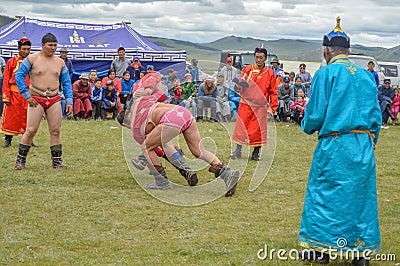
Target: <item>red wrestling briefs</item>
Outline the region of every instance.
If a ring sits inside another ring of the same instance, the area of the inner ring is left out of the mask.
[[[56,103],[60,101],[61,99],[62,98],[58,95],[52,97],[48,97],[38,96],[32,95],[33,98],[46,110]]]

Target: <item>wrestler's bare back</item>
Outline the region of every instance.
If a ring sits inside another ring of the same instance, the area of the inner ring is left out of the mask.
[[[60,58],[54,55],[49,55],[41,51],[28,56],[28,60],[29,60],[32,66],[30,72],[30,81],[31,85],[30,92],[32,95],[43,96],[43,93],[47,91],[52,92],[45,95],[50,97],[57,95],[60,84],[59,80],[62,69],[64,66],[64,61]]]

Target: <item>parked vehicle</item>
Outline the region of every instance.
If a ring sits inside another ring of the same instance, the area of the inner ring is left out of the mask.
[[[369,68],[368,67],[368,62],[373,61],[375,65],[374,69],[378,74],[380,84],[383,84],[383,81],[385,77],[381,67],[380,65],[375,58],[369,56],[354,54],[349,54],[348,57],[352,63],[365,69]]]
[[[383,67],[383,72],[386,78],[389,78],[391,81],[391,86],[399,88],[400,86],[400,80],[399,75],[400,77],[400,62],[397,63],[393,62],[379,62],[379,63],[382,69]]]
[[[232,58],[233,66],[238,69],[242,70],[245,66],[250,65],[255,63],[254,58],[254,51],[231,51],[233,50],[228,51],[224,50],[225,51],[221,51],[221,56],[220,61],[222,65],[224,65],[227,57],[231,57]],[[267,66],[271,66],[270,62],[274,59],[278,59],[277,55],[268,53],[266,63]],[[283,68],[283,66],[281,63],[281,68]]]

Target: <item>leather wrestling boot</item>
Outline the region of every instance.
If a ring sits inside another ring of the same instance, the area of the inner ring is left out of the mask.
[[[21,170],[25,169],[26,159],[27,156],[29,152],[31,146],[30,146],[20,143],[19,146],[18,155],[17,157],[15,166],[15,170]]]
[[[230,158],[233,159],[240,159],[241,157],[241,152],[242,146],[238,144],[237,144],[236,148],[234,152],[230,154]]]
[[[221,162],[221,163],[213,165],[210,166],[209,171],[209,172],[214,173],[216,178],[221,177],[224,181],[226,185],[226,190],[225,197],[230,197],[234,195],[236,191],[237,184],[239,179],[239,171],[232,170]]]
[[[5,148],[9,147],[11,146],[12,138],[14,136],[10,135],[5,135],[5,141],[2,147]]]
[[[259,155],[260,149],[261,148],[259,145],[258,147],[254,147],[254,149],[252,154],[251,159],[256,161],[260,161],[261,159]]]
[[[163,190],[170,189],[171,187],[164,168],[160,165],[154,165],[154,169],[155,167],[156,171],[152,172],[149,173],[154,176],[155,180],[155,182],[151,184],[145,184],[145,188],[153,190]]]
[[[365,257],[361,258],[354,258],[352,261],[352,266],[368,266],[370,265],[369,262],[370,261],[369,258],[364,258]]]
[[[190,186],[195,186],[198,182],[197,174],[187,165],[180,151],[177,151],[176,153],[171,156],[171,158],[167,158],[171,163],[180,173],[187,181]]]
[[[62,144],[57,144],[50,147],[52,160],[52,167],[55,168],[60,168],[67,167],[63,164],[62,159]]]
[[[131,161],[134,166],[139,170],[144,170],[147,165],[148,164],[144,154],[143,153],[141,154],[136,158],[132,158]]]
[[[313,250],[304,250],[298,252],[299,258],[303,260],[303,261],[307,260],[308,261],[314,261],[319,264],[328,264],[329,262],[329,255]]]

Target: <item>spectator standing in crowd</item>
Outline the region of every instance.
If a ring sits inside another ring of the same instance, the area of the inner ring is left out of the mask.
[[[278,96],[279,104],[278,115],[280,122],[285,122],[286,118],[291,116],[291,111],[290,107],[294,100],[294,91],[293,86],[290,85],[290,79],[288,76],[284,76],[283,79],[283,83],[278,86]]]
[[[127,69],[130,73],[130,78],[135,82],[139,80],[140,78],[140,72],[145,70],[145,69],[142,65],[137,56],[135,56],[132,64],[129,65]]]
[[[27,120],[27,113],[28,105],[23,96],[18,89],[15,76],[23,60],[30,54],[31,46],[31,42],[28,38],[24,37],[18,41],[18,54],[9,59],[4,70],[2,96],[2,100],[4,107],[1,129],[1,133],[5,133],[5,141],[3,145],[4,148],[11,146],[13,136],[21,135],[25,133]],[[30,82],[28,75],[26,78],[26,83],[29,87]]]
[[[292,110],[292,115],[293,119],[297,124],[301,125],[301,122],[304,116],[304,114],[306,106],[306,101],[305,101],[303,96],[298,96],[298,97],[290,106],[290,107]]]
[[[192,76],[192,82],[195,84],[199,83],[197,82],[202,82],[199,79],[199,73],[198,64],[198,60],[193,58],[191,61],[191,66],[189,70],[189,72]]]
[[[300,252],[301,258],[319,263],[329,263],[329,253],[333,247],[337,253],[353,256],[352,266],[370,265],[368,259],[361,257],[364,251],[376,252],[381,248],[376,183],[376,167],[374,149],[378,139],[382,117],[379,108],[376,85],[371,75],[364,69],[352,64],[348,57],[350,40],[346,33],[340,28],[340,18],[338,18],[336,28],[323,37],[324,56],[328,65],[317,71],[312,82],[312,90],[301,126],[303,131],[308,134],[318,133],[318,140],[308,177],[308,181],[298,241],[301,246],[307,250]]]
[[[90,69],[89,76],[89,83],[90,87],[94,88],[92,87],[94,87],[96,82],[97,82],[98,77],[97,70],[93,69],[91,71]]]
[[[112,62],[110,68],[115,70],[116,76],[117,77],[121,79],[123,76],[124,70],[125,72],[130,65],[132,63],[125,57],[126,53],[125,48],[123,47],[119,47],[117,51],[118,51],[118,58],[115,58]]]
[[[376,86],[379,86],[379,82],[380,84],[378,73],[374,70],[375,64],[372,60],[370,62],[369,60],[367,67],[368,71],[372,74],[376,83]]]
[[[278,73],[281,71],[284,72],[282,68],[280,66],[279,60],[277,58],[273,58],[271,61],[272,69],[274,72],[276,77],[278,77]],[[283,74],[284,76],[284,73]]]
[[[398,118],[398,115],[400,107],[400,99],[399,90],[400,89],[396,88],[394,90],[394,95],[391,105],[392,103],[392,111],[394,119],[392,122],[392,123],[394,126]]]
[[[306,65],[303,63],[302,62],[299,66],[299,72],[296,76],[296,78],[299,77],[301,77],[302,81],[302,84],[306,87],[307,91],[308,92],[306,92],[309,97],[310,93],[310,90],[311,86],[312,78],[311,74],[308,72],[306,72]]]
[[[30,55],[24,59],[15,77],[19,91],[28,103],[27,123],[27,127],[25,132],[21,139],[16,162],[15,169],[20,170],[25,169],[26,159],[29,152],[32,141],[37,132],[44,113],[45,113],[50,135],[50,148],[52,160],[52,167],[57,168],[64,167],[62,160],[62,148],[60,131],[62,119],[60,115],[61,111],[60,97],[58,91],[61,83],[67,103],[66,108],[66,113],[71,113],[73,100],[71,81],[68,70],[63,60],[54,55],[57,48],[57,39],[53,34],[48,33],[42,37],[42,51]],[[28,74],[30,75],[30,91],[28,91],[27,83],[25,79]]]
[[[92,94],[90,98],[90,100],[92,104],[92,109],[94,109],[94,119],[97,120],[103,120],[102,111],[102,98],[103,92],[102,81],[99,77],[95,82],[95,86],[92,87]]]
[[[237,118],[237,114],[240,102],[240,96],[235,90],[234,85],[233,85],[229,87],[228,96],[229,103],[231,111],[231,119],[232,117],[235,121]]]
[[[210,107],[211,111],[210,123],[211,122],[216,122],[216,104],[217,90],[216,85],[213,78],[209,76],[206,79],[199,87],[198,89],[197,108],[197,116],[198,114],[197,120],[198,122],[202,122],[204,117],[207,117],[208,113],[208,109],[206,108]],[[203,118],[203,114],[204,112],[204,116]]]
[[[89,120],[92,115],[92,105],[90,99],[92,93],[92,89],[89,84],[89,75],[85,73],[80,75],[79,80],[75,81],[72,86],[73,94],[73,104],[74,116],[75,120],[85,119]]]
[[[382,125],[385,129],[387,126],[388,121],[389,115],[393,121],[394,117],[391,111],[391,103],[394,97],[394,90],[391,85],[391,80],[389,79],[384,79],[384,84],[379,86],[378,89],[378,98],[381,110],[382,116]]]
[[[224,83],[223,85],[228,88],[233,84],[233,81],[231,81],[235,78],[238,78],[240,74],[240,71],[231,65],[233,64],[232,59],[231,57],[227,57],[226,60],[226,65],[221,69],[220,74],[221,72],[224,78]]]
[[[0,56],[0,97],[2,94],[3,80],[5,65],[6,67],[6,63],[3,57]],[[3,102],[4,101],[0,100],[0,118],[2,118],[3,106]]]
[[[70,77],[71,81],[74,71],[73,67],[72,60],[68,58],[68,50],[65,46],[60,49],[60,58],[63,59],[68,70]]]
[[[216,110],[217,120],[220,122],[229,122],[230,120],[230,108],[228,96],[229,91],[229,87],[228,87],[223,84],[226,84],[224,80],[224,74],[220,72],[220,73],[217,74],[217,79],[216,88],[217,92],[216,103]]]
[[[306,89],[304,85],[303,86],[301,77],[297,77],[296,79],[295,77],[295,82],[296,83],[292,84],[294,91],[294,98],[296,101],[298,92],[299,89],[303,89],[304,93],[306,90]]]
[[[238,112],[238,118],[236,121],[234,130],[231,138],[233,142],[237,143],[236,150],[229,156],[233,159],[241,158],[241,151],[242,145],[248,145],[254,147],[251,159],[256,161],[260,161],[260,154],[261,145],[267,144],[267,114],[273,116],[278,106],[278,96],[274,71],[265,64],[268,54],[266,48],[255,48],[254,55],[255,64],[246,66],[242,71],[239,81],[241,82],[235,84],[235,90],[240,94],[240,102]]]
[[[119,94],[121,105],[122,103],[122,108],[123,110],[124,106],[128,100],[132,97],[132,93],[134,81],[130,78],[130,73],[129,71],[125,71],[123,75],[123,79],[121,80],[122,90],[121,94]]]
[[[181,85],[182,87],[182,102],[179,104],[187,109],[192,108],[192,113],[193,117],[197,117],[197,107],[195,99],[196,98],[197,90],[195,84],[192,83],[192,77],[190,73],[186,73],[185,76],[185,82]]]
[[[102,79],[102,85],[103,87],[107,86],[107,82],[109,81],[113,81],[113,85],[115,88],[117,92],[117,97],[118,105],[119,109],[118,112],[122,111],[122,109],[119,97],[118,96],[121,92],[122,94],[122,88],[121,81],[120,79],[116,77],[116,72],[112,69],[110,69],[107,76]]]
[[[118,113],[118,109],[117,92],[116,88],[114,87],[114,83],[112,80],[108,80],[105,88],[103,88],[102,98],[102,102],[103,110],[108,113],[112,113],[112,119],[115,119]],[[102,115],[103,118],[107,117],[104,115]]]

